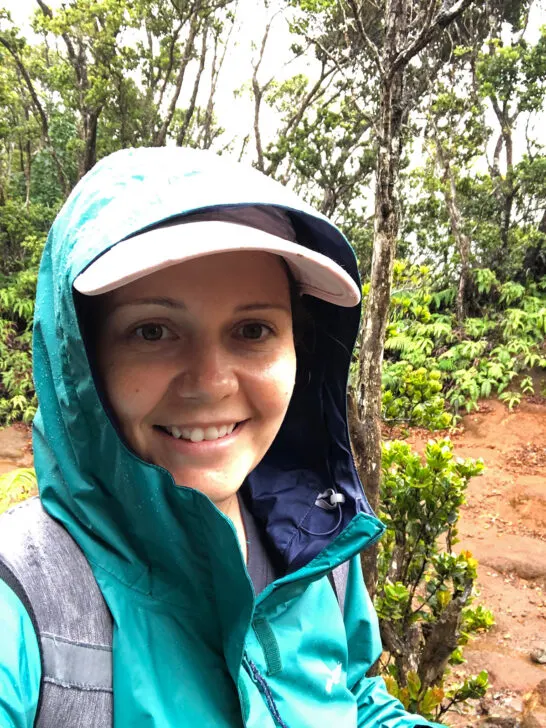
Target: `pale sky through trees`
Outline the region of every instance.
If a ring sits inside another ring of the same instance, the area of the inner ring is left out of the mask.
[[[226,140],[231,137],[243,138],[252,128],[253,101],[248,86],[252,73],[251,61],[257,52],[256,47],[261,44],[263,33],[268,19],[275,11],[270,9],[266,10],[263,3],[252,0],[239,0],[237,11],[236,29],[230,41],[229,50],[221,76],[222,82],[216,92],[215,104],[220,123],[226,130]],[[274,75],[279,82],[297,73],[313,75],[313,59],[300,60],[284,67],[285,61],[289,54],[289,46],[294,40],[289,31],[285,17],[277,16],[273,22],[272,28],[260,72],[260,81],[265,81]],[[37,7],[35,0],[6,0],[5,6],[10,12],[14,21],[24,32],[27,37],[32,37],[29,20]],[[275,134],[275,118],[265,107],[262,112],[265,139]],[[53,10],[63,5],[63,0],[48,0],[48,4]],[[205,96],[208,90],[204,84],[199,96]],[[180,99],[184,99],[183,91]]]
[[[274,15],[276,7],[286,7],[286,3],[272,3],[267,10],[262,2],[251,0],[239,0],[237,11],[236,29],[231,38],[225,63],[220,76],[221,80],[215,96],[215,108],[219,122],[226,131],[220,141],[220,147],[235,139],[232,151],[237,155],[245,136],[252,133],[253,101],[249,86],[252,73],[252,61],[256,57],[268,19]],[[259,83],[264,83],[272,77],[281,82],[299,72],[312,78],[316,72],[316,62],[311,54],[287,65],[284,59],[290,57],[289,48],[294,39],[290,34],[286,18],[279,14],[274,20],[259,74]],[[29,38],[32,34],[28,21],[37,6],[35,0],[7,0],[5,6],[11,13],[14,21]],[[536,42],[541,25],[546,24],[546,0],[540,0],[533,4],[525,37],[531,42]],[[275,112],[266,104],[262,104],[260,125],[264,142],[270,141],[275,137],[277,122]],[[538,142],[546,144],[546,113],[536,116],[532,129],[528,130]],[[514,140],[514,156],[517,161],[526,151],[524,128],[517,128]],[[207,85],[203,84],[198,98],[206,98],[208,91]],[[49,0],[49,4],[53,9],[62,5],[62,0]],[[488,122],[495,128],[496,121],[492,112],[487,117]],[[418,142],[413,150],[417,155],[416,164],[421,163]],[[254,151],[253,145],[249,143],[246,154],[251,157]],[[184,88],[180,98],[184,104]]]

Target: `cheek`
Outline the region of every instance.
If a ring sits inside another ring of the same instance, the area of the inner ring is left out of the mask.
[[[149,368],[136,367],[127,362],[112,362],[106,362],[101,372],[103,384],[108,401],[117,419],[124,429],[139,418],[146,414],[160,395],[154,391],[154,383],[158,382],[159,378],[150,376]]]
[[[264,414],[274,414],[283,418],[291,398],[295,383],[296,369],[296,361],[295,354],[292,353],[273,362],[256,377],[256,383],[260,396],[261,404],[264,410]]]

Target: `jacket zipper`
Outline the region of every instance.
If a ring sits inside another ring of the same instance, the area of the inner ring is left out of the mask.
[[[259,671],[254,662],[245,653],[243,657],[243,664],[252,681],[256,684],[259,690],[262,694],[269,710],[276,724],[280,728],[289,728],[280,715],[280,714],[270,689],[266,681]]]

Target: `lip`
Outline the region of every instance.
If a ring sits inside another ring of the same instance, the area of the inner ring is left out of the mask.
[[[231,433],[215,440],[203,440],[199,442],[194,442],[180,438],[175,438],[160,428],[154,428],[156,433],[170,443],[171,447],[183,454],[202,454],[204,455],[217,452],[229,447],[239,436],[244,429],[249,419],[240,422]],[[195,427],[203,427],[203,425],[195,425]],[[186,428],[190,425],[184,425]]]

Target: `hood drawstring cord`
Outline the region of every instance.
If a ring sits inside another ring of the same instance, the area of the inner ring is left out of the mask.
[[[317,532],[311,531],[302,526],[302,528],[307,534],[320,537],[329,535],[333,533],[338,529],[342,522],[343,516],[341,505],[346,500],[344,495],[337,492],[334,488],[330,488],[318,495],[315,501],[315,505],[324,510],[329,511],[338,511],[338,518],[334,527],[327,531],[323,532]]]
[[[345,497],[343,494],[339,493],[332,488],[330,488],[319,494],[315,502],[315,505],[325,510],[333,510],[340,508],[340,504],[345,502]]]

